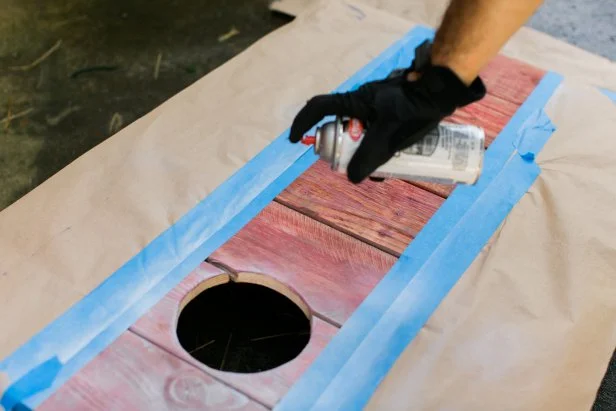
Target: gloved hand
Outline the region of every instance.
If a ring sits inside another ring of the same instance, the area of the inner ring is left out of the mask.
[[[485,86],[478,76],[468,88],[449,68],[433,66],[428,63],[421,68],[413,64],[407,69],[394,71],[387,79],[365,83],[356,90],[351,92],[315,96],[302,108],[295,118],[291,128],[289,140],[294,143],[299,142],[304,134],[328,114],[359,119],[365,126],[366,134],[347,167],[347,174],[350,181],[354,183],[361,182],[379,167],[388,161],[396,152],[408,147],[419,141],[443,119],[459,108],[483,98],[486,92]],[[411,72],[419,73],[419,79],[411,81],[406,76]]]

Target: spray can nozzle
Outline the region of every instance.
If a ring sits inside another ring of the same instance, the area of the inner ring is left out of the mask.
[[[303,137],[302,138],[301,143],[305,145],[315,145],[316,143],[316,136],[305,136]]]

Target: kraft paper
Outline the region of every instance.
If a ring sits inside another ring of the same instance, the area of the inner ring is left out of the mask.
[[[311,4],[290,24],[274,32],[81,157],[0,213],[0,324],[0,359],[7,356],[93,289],[169,227],[290,126],[294,115],[310,96],[332,90],[419,23],[437,22],[442,1],[372,2],[404,16],[406,20],[358,2],[325,0]],[[539,158],[542,175],[412,344],[407,349],[370,402],[370,409],[434,409],[493,409],[556,410],[589,408],[616,341],[615,270],[615,182],[614,108],[606,97],[582,84],[600,85],[616,90],[615,64],[525,28],[504,49],[505,54],[566,75],[567,83],[552,100],[547,112],[559,128]],[[410,6],[396,11],[405,2]]]

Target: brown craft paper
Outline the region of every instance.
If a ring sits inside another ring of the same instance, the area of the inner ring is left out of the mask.
[[[538,157],[541,174],[530,190],[512,211],[488,245],[447,296],[418,335],[401,355],[372,398],[366,410],[464,410],[535,411],[590,410],[616,344],[616,215],[616,138],[616,105],[596,90],[568,82],[559,88],[545,108],[557,129]]]
[[[0,358],[4,358],[76,303],[198,203],[288,127],[297,111],[311,95],[333,90],[414,26],[411,22],[355,2],[325,0],[311,5],[292,23],[263,38],[253,46],[84,155],[11,206],[0,213]],[[402,409],[393,399],[440,409],[501,409],[525,400],[520,409],[548,409],[559,400],[566,410],[588,405],[614,345],[614,305],[606,297],[614,295],[613,260],[613,187],[614,124],[607,97],[573,86],[553,101],[550,113],[560,128],[539,159],[544,173],[482,255],[405,353],[372,400],[372,409]],[[546,63],[567,76],[616,89],[616,70],[614,64],[529,30],[506,46],[507,54],[544,68]],[[509,380],[525,389],[520,399],[507,398]],[[507,374],[487,373],[510,364]],[[527,342],[537,333],[539,349]],[[423,386],[423,396],[413,384]],[[525,366],[514,372],[516,363]],[[412,368],[404,366],[410,357]]]

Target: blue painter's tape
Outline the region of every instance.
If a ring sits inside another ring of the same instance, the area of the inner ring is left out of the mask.
[[[544,137],[547,135],[551,135],[556,129],[543,109],[538,109],[534,112],[533,112],[523,124],[521,128],[518,132],[518,136],[514,145],[521,157],[527,161],[534,161],[536,153],[539,153],[546,141]]]
[[[312,409],[319,410],[361,410],[370,399],[374,391],[406,347],[415,337],[446,295],[468,268],[502,222],[539,175],[539,168],[533,163],[526,162],[521,156],[514,155],[488,188],[477,199],[456,226],[427,259],[363,339],[350,358],[337,373],[324,392],[320,394]],[[397,270],[405,269],[402,264]]]
[[[511,209],[529,188],[540,171],[532,161],[554,130],[542,109],[562,80],[556,73],[548,73],[512,118],[502,132],[486,152],[483,175],[474,186],[458,186],[403,253],[398,261],[352,315],[300,379],[277,405],[275,410],[361,410],[399,355],[423,326],[434,310],[465,271]],[[525,155],[519,155],[515,149],[521,143]]]
[[[309,147],[287,143],[288,131],[280,136],[179,220],[90,293],[10,355],[0,362],[0,371],[7,374],[12,384],[2,397],[3,404],[36,407],[71,376],[104,349],[177,284],[213,251],[229,239],[257,214],[279,193],[318,159]],[[349,91],[365,82],[386,77],[391,70],[409,65],[414,57],[414,48],[427,38],[433,38],[434,32],[431,28],[416,27],[341,85],[335,91]],[[42,367],[37,365],[56,361],[60,368]]]
[[[62,364],[56,356],[39,365],[11,385],[5,392],[0,399],[0,404],[7,410],[11,410],[16,408],[20,405],[17,399],[30,397],[35,393],[31,390],[37,390],[41,388],[47,388],[51,386],[55,378],[62,367]]]
[[[604,89],[600,90],[606,95],[615,103],[616,103],[616,92],[610,90]]]

